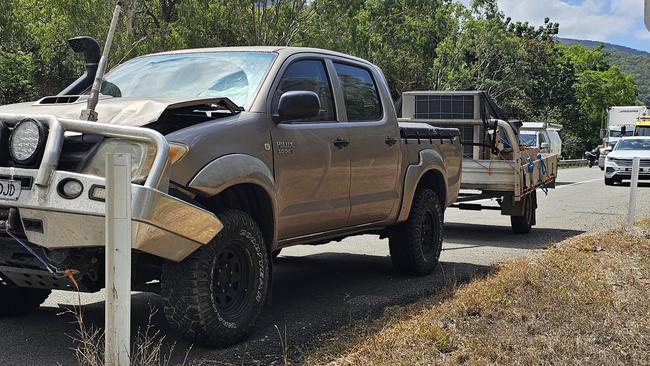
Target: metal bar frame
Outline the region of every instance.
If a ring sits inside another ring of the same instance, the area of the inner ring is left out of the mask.
[[[53,115],[41,114],[14,114],[0,113],[0,120],[15,124],[24,119],[34,119],[47,125],[49,130],[44,152],[35,182],[37,186],[47,187],[53,172],[57,167],[63,144],[65,132],[73,132],[97,134],[108,137],[121,138],[150,143],[156,147],[156,155],[144,186],[149,188],[156,189],[163,183],[164,173],[167,166],[169,151],[169,144],[162,134],[153,130],[139,127],[121,126],[103,123],[71,119],[57,118]]]

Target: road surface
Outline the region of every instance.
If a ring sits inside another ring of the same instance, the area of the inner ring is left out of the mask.
[[[331,332],[355,319],[379,316],[386,307],[414,302],[435,292],[449,280],[461,283],[488,272],[490,264],[526,255],[566,238],[586,232],[620,225],[626,218],[629,190],[628,186],[605,187],[600,169],[577,168],[559,171],[558,188],[548,194],[538,193],[537,225],[528,235],[520,236],[511,233],[509,219],[495,211],[459,211],[451,208],[446,215],[445,242],[440,265],[434,275],[422,278],[403,277],[394,272],[389,258],[387,241],[371,235],[353,237],[323,246],[287,248],[283,251],[275,266],[272,304],[265,311],[249,341],[227,350],[214,350],[195,347],[190,350],[188,364],[281,364],[281,351],[276,324],[284,335],[285,329],[293,357],[300,357],[300,350],[315,346]],[[76,294],[55,292],[38,312],[23,317],[0,320],[0,365],[76,365],[71,347],[76,328],[72,316],[63,313],[77,302]],[[145,325],[150,311],[159,307],[159,297],[149,294],[133,294],[133,332]],[[102,327],[104,313],[102,293],[81,296],[86,323]],[[167,335],[168,344],[175,342],[174,360],[181,362],[190,345],[181,339],[176,339],[159,312],[154,317],[155,326]],[[650,183],[641,183],[638,199],[638,216],[650,216]]]

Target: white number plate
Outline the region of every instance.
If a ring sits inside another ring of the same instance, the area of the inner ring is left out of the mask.
[[[0,200],[14,200],[14,201],[18,199],[21,191],[21,184],[19,181],[5,180],[0,180]]]

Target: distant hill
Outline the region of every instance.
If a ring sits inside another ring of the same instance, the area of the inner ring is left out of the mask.
[[[650,105],[650,53],[643,51],[623,46],[602,42],[586,40],[582,40],[563,38],[558,38],[558,41],[563,44],[579,44],[583,46],[592,48],[603,44],[606,51],[610,54],[609,59],[612,64],[617,65],[625,72],[635,77],[640,93],[640,98],[646,105]]]

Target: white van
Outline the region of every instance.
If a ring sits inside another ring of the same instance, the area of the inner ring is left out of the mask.
[[[562,129],[562,125],[544,122],[523,122],[519,132],[520,145],[526,145],[538,148],[543,153],[557,154],[561,158],[562,146],[562,141],[558,132]]]

